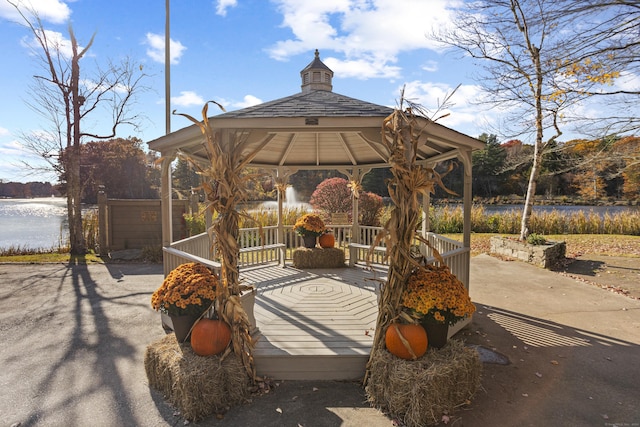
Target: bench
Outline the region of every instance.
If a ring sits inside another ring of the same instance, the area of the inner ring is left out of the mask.
[[[369,245],[357,243],[348,243],[349,253],[349,265],[353,267],[358,259],[359,259],[358,254],[360,250],[364,250],[368,254],[372,249],[374,253],[385,255],[386,254],[387,248],[383,246],[376,246],[372,247]],[[366,260],[366,256],[362,259]]]
[[[220,275],[221,263],[211,260],[179,250],[175,248],[169,247],[163,247],[163,251],[176,257],[184,259],[190,262],[195,262],[200,263],[206,266],[214,271],[218,275]]]
[[[285,255],[286,245],[283,243],[276,243],[274,244],[262,245],[246,247],[239,250],[240,254],[245,254],[257,252],[261,252],[275,250],[280,250],[279,259],[279,264],[284,266],[285,260]]]

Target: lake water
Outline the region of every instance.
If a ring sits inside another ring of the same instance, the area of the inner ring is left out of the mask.
[[[43,249],[57,248],[66,245],[68,240],[68,227],[66,215],[66,198],[34,198],[32,199],[0,199],[0,249],[16,248]]]
[[[66,213],[66,198],[35,198],[33,199],[0,199],[0,249],[16,248],[29,249],[49,249],[67,245],[68,240],[68,227]],[[555,210],[565,213],[577,212],[581,210],[587,213],[592,211],[601,215],[608,213],[613,214],[625,211],[640,212],[640,207],[614,206],[533,206],[534,213]],[[522,211],[522,205],[484,205],[485,213],[504,212],[512,210]]]

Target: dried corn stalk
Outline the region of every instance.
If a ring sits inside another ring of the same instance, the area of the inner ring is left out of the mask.
[[[204,137],[203,144],[210,162],[206,165],[202,165],[189,156],[185,156],[203,178],[203,187],[207,197],[208,209],[218,213],[211,227],[208,231],[216,254],[220,257],[221,269],[220,286],[217,287],[216,310],[222,319],[230,325],[232,332],[232,343],[234,352],[241,357],[244,366],[251,379],[255,379],[255,368],[253,358],[254,343],[249,332],[250,328],[248,317],[240,303],[240,293],[242,288],[239,282],[239,272],[238,268],[239,250],[237,240],[239,229],[239,218],[241,214],[237,209],[238,204],[246,199],[247,191],[247,182],[254,176],[241,173],[263,147],[259,146],[250,151],[247,149],[246,140],[241,133],[231,135],[223,140],[220,133],[211,127],[207,114],[208,102],[202,109],[203,120],[199,121],[187,114],[180,114],[199,126]],[[224,110],[220,104],[214,103]]]
[[[388,153],[388,161],[393,177],[389,180],[388,187],[389,194],[395,206],[388,221],[372,246],[378,245],[381,240],[385,240],[389,265],[387,281],[382,288],[375,336],[365,378],[366,383],[370,369],[377,353],[385,348],[384,333],[389,325],[401,315],[401,297],[411,271],[420,264],[411,255],[411,247],[415,237],[415,231],[420,220],[421,208],[419,196],[433,192],[436,184],[448,191],[442,183],[440,175],[434,170],[418,163],[418,148],[421,136],[431,120],[423,116],[419,108],[411,106],[405,110],[397,109],[384,120],[382,129],[383,143]]]

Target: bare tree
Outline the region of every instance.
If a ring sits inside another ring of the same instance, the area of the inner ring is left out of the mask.
[[[82,229],[82,213],[81,204],[83,188],[80,178],[81,143],[87,138],[98,139],[109,139],[115,137],[117,128],[121,125],[128,124],[136,127],[142,117],[132,112],[130,108],[138,92],[145,89],[141,85],[144,74],[141,67],[137,67],[127,59],[117,64],[110,62],[104,70],[97,66],[95,73],[92,77],[81,74],[81,62],[93,44],[95,33],[83,48],[79,45],[71,25],[68,26],[69,38],[68,44],[56,37],[54,33],[46,30],[36,10],[22,7],[17,3],[7,0],[18,12],[22,18],[22,24],[28,28],[35,41],[32,47],[43,69],[42,74],[35,75],[30,106],[50,122],[51,128],[43,133],[27,136],[24,141],[26,147],[46,160],[66,184],[66,191],[71,253],[77,255],[85,254],[87,249]],[[111,115],[107,129],[98,133],[81,125],[91,116],[97,121],[107,114]]]
[[[450,47],[454,47],[473,59],[477,59],[483,72],[476,76],[486,95],[483,102],[508,113],[500,133],[509,138],[530,134],[533,141],[532,165],[528,183],[519,239],[527,239],[529,222],[544,154],[562,134],[561,127],[578,104],[598,92],[620,75],[622,68],[627,69],[631,63],[621,52],[628,54],[632,47],[618,40],[621,54],[616,57],[608,53],[614,43],[606,37],[607,31],[613,32],[622,18],[619,6],[624,2],[610,1],[607,13],[617,16],[603,23],[601,1],[551,0],[496,0],[485,3],[473,3],[474,10],[461,10],[452,28],[432,35],[434,39]],[[628,31],[617,35],[629,37]]]

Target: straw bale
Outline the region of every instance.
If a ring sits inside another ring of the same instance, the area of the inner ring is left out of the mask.
[[[345,267],[345,255],[343,249],[333,248],[297,248],[293,254],[293,263],[294,267],[303,269],[322,268],[332,268]]]
[[[404,360],[394,356],[386,350],[377,352],[370,365],[370,374],[365,388],[369,402],[374,406],[394,417],[400,419],[407,427],[439,424],[444,414],[451,415],[455,409],[468,402],[473,396],[480,385],[482,366],[477,350],[466,347],[460,340],[451,340],[441,349],[429,349],[424,356],[415,361]]]
[[[240,358],[233,353],[229,353],[223,358],[216,356],[201,357],[195,354],[189,344],[178,344],[173,333],[147,346],[144,361],[145,369],[150,386],[162,393],[169,402],[179,410],[185,419],[195,421],[216,413],[224,413],[232,406],[246,402],[249,396],[249,387],[251,382]]]

